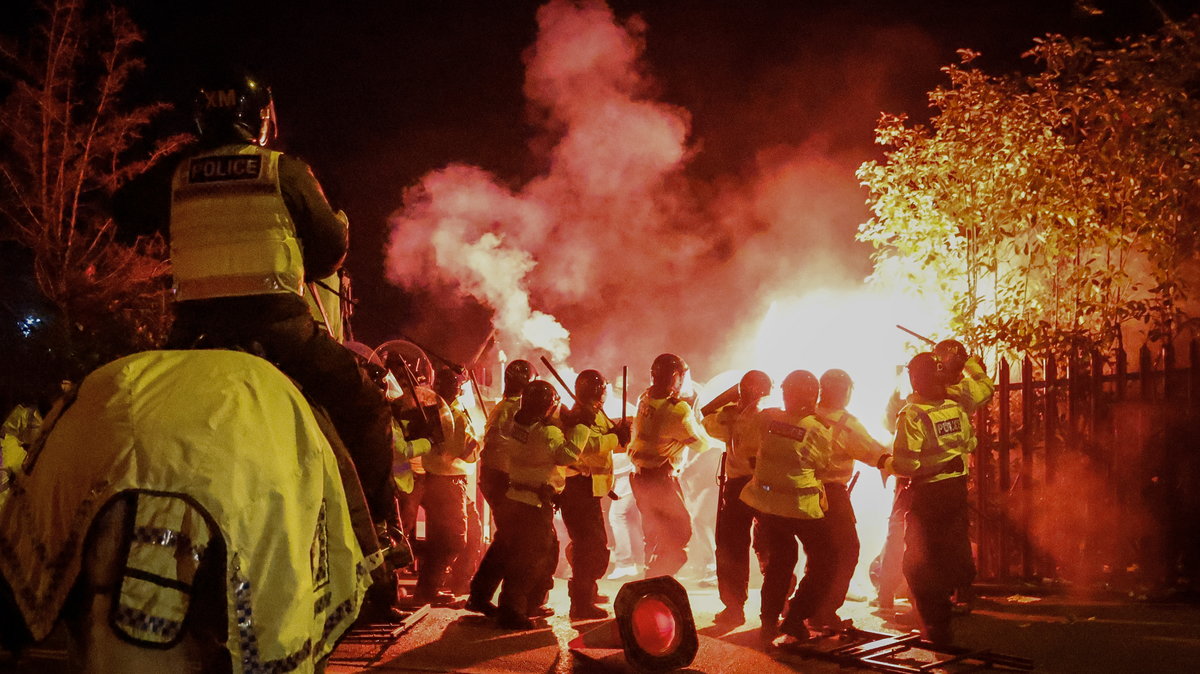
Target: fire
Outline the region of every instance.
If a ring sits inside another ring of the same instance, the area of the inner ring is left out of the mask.
[[[934,336],[946,320],[946,309],[928,300],[868,285],[857,289],[820,288],[798,296],[781,294],[773,301],[760,322],[731,348],[729,360],[739,366],[716,375],[700,387],[702,402],[735,384],[747,370],[758,369],[768,373],[777,386],[763,406],[782,406],[778,384],[791,371],[804,368],[819,376],[827,369],[840,368],[849,373],[856,385],[848,409],[860,420],[876,440],[890,447],[892,435],[884,425],[888,402],[894,391],[907,394],[907,379],[902,367],[916,351],[927,348],[895,327],[898,323],[922,334]],[[891,480],[885,486],[875,468],[857,464],[861,474],[851,496],[858,518],[861,552],[855,580],[861,594],[868,585],[869,564],[883,547],[892,498]]]

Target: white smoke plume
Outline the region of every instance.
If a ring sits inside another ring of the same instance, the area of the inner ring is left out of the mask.
[[[857,283],[869,268],[864,250],[854,250],[852,264],[845,262],[855,226],[865,217],[864,196],[852,174],[863,158],[861,148],[832,148],[820,133],[799,144],[761,149],[747,175],[698,180],[688,176],[688,164],[702,149],[703,139],[691,138],[691,114],[680,107],[656,100],[659,85],[648,75],[644,55],[649,28],[636,16],[622,21],[601,1],[550,0],[537,14],[538,38],[526,54],[525,96],[542,134],[530,144],[546,168],[539,176],[515,188],[481,168],[455,164],[428,174],[405,192],[403,207],[392,216],[388,258],[389,279],[412,288],[452,287],[493,309],[498,344],[511,356],[533,358],[545,354],[576,369],[594,367],[613,374],[624,364],[641,376],[657,353],[673,351],[712,370],[729,366],[729,340],[765,314],[772,301],[818,284]],[[839,101],[872,107],[887,79],[886,68],[856,62],[841,67],[868,71],[860,86],[822,92],[822,104],[837,109]],[[835,126],[845,114],[821,111],[820,125]],[[788,75],[779,76],[787,98],[803,99],[807,93],[787,90]],[[787,103],[761,106],[787,111]],[[811,76],[812,63],[799,72]]]

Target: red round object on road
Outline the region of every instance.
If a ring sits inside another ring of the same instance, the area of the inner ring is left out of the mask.
[[[671,607],[661,599],[653,595],[648,595],[640,599],[631,612],[631,623],[637,646],[650,655],[657,657],[669,654],[679,644],[677,622]]]

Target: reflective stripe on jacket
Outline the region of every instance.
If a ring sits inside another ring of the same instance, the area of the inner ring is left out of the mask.
[[[760,426],[761,440],[753,477],[740,494],[741,500],[761,512],[796,519],[817,519],[825,516],[821,506],[822,486],[816,475],[816,470],[828,466],[830,455],[830,432],[815,416],[794,414],[777,408],[760,411]]]
[[[895,473],[921,483],[934,482],[968,474],[965,456],[974,450],[976,441],[968,414],[957,402],[948,399],[932,401],[914,396],[900,414],[893,450],[893,464]]]
[[[304,268],[300,241],[280,189],[279,174],[280,153],[253,145],[228,145],[184,159],[176,171],[172,186],[170,241],[172,268],[177,301],[222,297],[285,293],[303,294]]]

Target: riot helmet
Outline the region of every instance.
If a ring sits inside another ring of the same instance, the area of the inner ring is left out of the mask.
[[[607,380],[599,371],[592,369],[581,371],[575,382],[574,390],[577,401],[581,407],[592,409],[599,409],[604,403],[607,393]]]
[[[824,407],[836,410],[844,409],[850,400],[853,384],[851,377],[843,370],[834,368],[827,371],[820,376],[820,403]]]
[[[504,397],[512,397],[521,395],[525,387],[536,377],[537,373],[533,365],[527,360],[519,359],[510,362],[506,367],[504,373]]]
[[[924,398],[936,400],[944,399],[945,393],[944,375],[942,373],[942,366],[932,352],[922,352],[913,357],[908,364],[909,379],[913,389],[917,394]]]
[[[437,370],[434,379],[434,390],[442,399],[449,403],[457,399],[462,393],[462,388],[467,379],[465,375],[459,371],[449,367],[442,367]]]
[[[236,68],[215,72],[204,78],[197,90],[193,105],[194,119],[202,140],[210,144],[245,142],[265,147],[276,136],[277,122],[272,93],[269,86],[251,73]]]
[[[521,398],[521,405],[515,416],[517,422],[526,425],[543,420],[552,412],[559,402],[559,394],[550,383],[542,380],[535,380],[528,383],[524,388]]]
[[[792,371],[783,381],[781,387],[786,410],[793,413],[808,412],[815,408],[819,396],[820,386],[817,377],[811,372],[804,370]]]
[[[744,374],[738,385],[738,393],[740,406],[744,408],[755,405],[763,398],[770,394],[773,384],[770,378],[766,373],[759,370],[752,370]]]
[[[669,353],[664,353],[656,357],[651,366],[651,375],[652,385],[657,388],[668,391],[673,395],[677,394],[682,383],[684,374],[688,368],[687,364],[679,356]]]
[[[967,350],[959,341],[952,339],[948,339],[938,342],[934,347],[932,353],[942,367],[943,384],[952,385],[957,383],[962,379],[964,366],[968,358]]]

